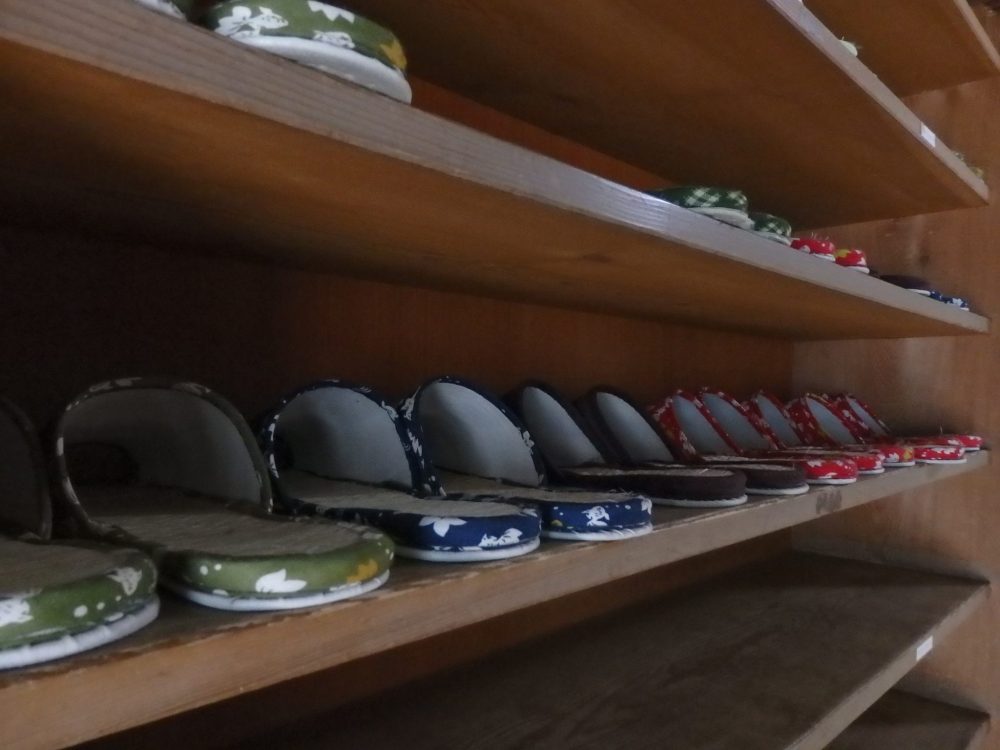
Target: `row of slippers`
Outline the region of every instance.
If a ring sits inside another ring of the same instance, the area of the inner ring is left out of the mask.
[[[760,236],[781,243],[812,257],[834,263],[847,269],[874,276],[894,285],[902,287],[967,311],[971,309],[967,300],[941,293],[919,277],[899,275],[881,275],[870,269],[865,251],[857,248],[838,248],[833,241],[820,237],[793,237],[792,225],[786,220],[772,214],[749,210],[749,199],[742,191],[712,186],[695,185],[649,190],[650,195],[738,228],[751,231]]]
[[[152,621],[158,612],[157,583],[200,605],[243,612],[316,606],[372,591],[387,580],[394,555],[447,563],[513,558],[536,549],[541,538],[588,541],[624,540],[651,532],[653,503],[684,507],[728,507],[746,502],[748,494],[800,494],[811,484],[838,484],[914,462],[955,462],[982,445],[980,438],[960,435],[897,442],[866,405],[847,395],[834,402],[811,394],[786,408],[778,400],[760,393],[745,405],[718,391],[678,392],[647,412],[622,393],[596,388],[572,405],[546,384],[530,382],[503,399],[459,377],[431,379],[398,407],[368,387],[331,379],[296,390],[259,419],[256,435],[232,404],[201,385],[129,378],[96,385],[66,406],[51,428],[47,451],[25,416],[8,402],[0,401],[0,590],[0,668],[18,667],[65,656],[124,637]]]

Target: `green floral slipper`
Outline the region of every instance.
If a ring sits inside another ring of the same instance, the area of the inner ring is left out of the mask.
[[[791,242],[792,226],[788,221],[780,217],[770,214],[762,212],[751,212],[749,215],[754,222],[753,231],[766,238],[790,246]]]
[[[408,104],[413,96],[405,77],[406,57],[399,40],[388,30],[354,13],[317,0],[268,0],[264,2],[223,2],[209,8],[198,20],[202,25],[234,40],[286,57],[363,86]]]
[[[159,567],[161,583],[179,595],[206,606],[231,610],[273,610],[314,606],[366,593],[386,582],[394,552],[392,541],[383,533],[361,526],[318,519],[294,519],[272,515],[273,499],[263,459],[245,421],[228,402],[200,385],[128,378],[95,386],[67,407],[57,425],[54,443],[62,497],[79,535],[142,548],[152,554]]]
[[[749,201],[746,195],[738,190],[707,186],[684,186],[672,188],[664,188],[648,191],[650,195],[742,229],[753,229],[753,221],[748,215]]]
[[[51,509],[40,446],[32,426],[17,408],[0,398],[0,447],[5,458],[0,467],[0,669],[23,667],[72,655],[123,638],[155,620],[160,606],[155,592],[157,576],[154,564],[145,554],[136,550],[81,543],[48,543],[51,530]]]

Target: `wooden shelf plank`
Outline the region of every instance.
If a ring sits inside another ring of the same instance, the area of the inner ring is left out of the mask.
[[[828,750],[883,750],[897,748],[901,750],[973,750],[983,738],[989,722],[988,715],[898,691],[892,691],[880,700],[829,746]]]
[[[407,0],[355,0],[353,7],[393,27],[405,44],[416,75],[679,183],[728,185],[745,190],[757,208],[787,217],[798,227],[825,227],[985,204],[986,186],[941,143],[923,130],[921,121],[798,0],[663,2],[656,0],[633,0],[626,4],[597,0],[575,2],[570,12],[564,4],[514,0],[502,4],[465,0],[442,3],[414,3]]]
[[[337,81],[318,72],[242,46],[122,0],[95,5],[84,0],[5,0],[0,18],[0,92],[9,109],[0,122],[0,205],[11,223],[146,242],[182,252],[224,254],[407,284],[458,290],[574,308],[673,320],[702,326],[797,338],[913,337],[985,332],[988,320],[812,258],[568,166]]]
[[[900,97],[1000,75],[1000,55],[967,0],[881,0],[875,3],[864,0],[808,0],[807,6],[833,33],[861,45],[861,60]]]
[[[159,621],[125,642],[66,662],[0,676],[0,748],[58,746],[106,735],[435,635],[600,585],[986,466],[989,454],[974,455],[966,465],[904,469],[864,479],[851,486],[815,490],[801,497],[762,498],[737,508],[709,511],[657,508],[654,533],[622,543],[544,543],[539,552],[514,561],[455,567],[399,561],[387,586],[362,598],[309,612],[280,615],[233,615],[200,608],[168,598]],[[156,691],[136,688],[155,678]]]
[[[475,738],[489,737],[490,748],[671,748],[677,750],[803,750],[823,748],[918,663],[922,644],[941,639],[984,598],[988,584],[830,558],[791,555],[688,592],[553,636],[437,677],[400,688],[280,731],[280,745],[295,750],[336,746],[387,750],[404,746],[413,749],[475,746]],[[274,747],[274,736],[251,743],[251,747]]]

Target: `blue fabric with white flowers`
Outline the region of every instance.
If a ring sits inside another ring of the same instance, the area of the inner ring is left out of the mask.
[[[540,531],[539,511],[532,505],[507,504],[507,511],[486,516],[440,513],[441,506],[453,498],[445,498],[441,485],[431,465],[425,458],[418,427],[372,388],[337,379],[328,379],[300,388],[284,398],[259,421],[258,437],[278,501],[290,512],[302,515],[315,515],[377,527],[387,533],[402,547],[447,552],[494,550],[526,544],[538,538]],[[277,427],[284,409],[298,397],[317,390],[330,388],[348,389],[376,403],[393,423],[410,466],[411,482],[409,488],[391,487],[413,495],[413,511],[349,507],[326,507],[291,496],[282,487],[281,472],[295,467],[278,434]],[[421,504],[433,505],[435,512],[423,511]],[[460,499],[475,500],[480,498],[470,497]]]
[[[586,533],[636,530],[648,527],[652,521],[652,502],[647,498],[629,493],[605,492],[606,500],[596,504],[590,499],[573,502],[574,489],[561,488],[551,493],[552,500],[541,499],[537,497],[519,498],[509,493],[498,498],[487,493],[474,497],[461,493],[448,493],[449,499],[476,500],[491,500],[517,504],[526,508],[535,508],[540,515],[542,528],[549,531]],[[476,394],[499,412],[519,430],[522,436],[525,451],[529,453],[538,473],[540,488],[531,488],[535,492],[544,488],[546,477],[543,460],[526,428],[507,404],[487,390],[465,379],[452,376],[441,376],[426,383],[400,406],[405,418],[419,429],[419,407],[422,390],[436,383],[446,383],[460,386]],[[592,498],[595,490],[580,490]],[[433,456],[428,456],[428,461],[433,465]],[[515,485],[505,485],[513,490]]]

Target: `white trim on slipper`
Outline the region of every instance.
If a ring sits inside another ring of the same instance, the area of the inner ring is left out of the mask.
[[[408,105],[412,99],[411,87],[402,74],[379,61],[350,49],[323,42],[293,37],[263,36],[237,38],[234,41],[284,57],[370,89]]]
[[[638,537],[646,535],[653,531],[653,524],[649,523],[643,526],[623,529],[587,532],[570,532],[542,529],[542,536],[549,539],[568,541],[587,541],[604,542],[620,540]]]
[[[876,469],[863,471],[859,469],[859,475],[870,476],[874,476],[884,474],[886,470],[884,464],[883,467]]]
[[[917,463],[932,465],[958,465],[967,463],[967,459],[963,457],[963,458],[954,460],[948,459],[917,459]]]
[[[754,221],[744,212],[736,209],[707,207],[705,208],[694,208],[688,209],[731,226],[750,231],[753,231]]]
[[[811,479],[807,480],[808,484],[822,486],[839,486],[856,483],[858,478],[852,477],[850,478],[843,478]]]
[[[396,545],[396,556],[403,557],[424,561],[449,563],[454,562],[481,562],[507,559],[527,554],[537,549],[540,544],[540,539],[536,538],[522,544],[490,549],[468,549],[456,551],[419,549]]]
[[[686,508],[706,509],[709,508],[726,508],[739,506],[747,503],[749,499],[748,495],[753,493],[748,489],[744,495],[734,498],[719,500],[695,500],[681,499],[659,498],[653,500],[658,505]]]
[[[250,597],[239,597],[200,591],[186,587],[169,580],[161,578],[161,585],[181,597],[200,605],[221,610],[245,612],[252,611],[275,611],[305,608],[328,604],[367,593],[378,588],[389,579],[389,570],[379,576],[364,582],[347,584],[326,592],[298,597],[288,597],[267,599]]]
[[[811,490],[808,484],[804,484],[797,487],[787,488],[747,488],[747,494],[766,496],[796,496],[805,494]]]
[[[85,631],[49,641],[0,650],[0,670],[30,666],[70,656],[114,642],[134,633],[154,621],[159,614],[159,599],[154,596],[148,603],[138,610]]]

